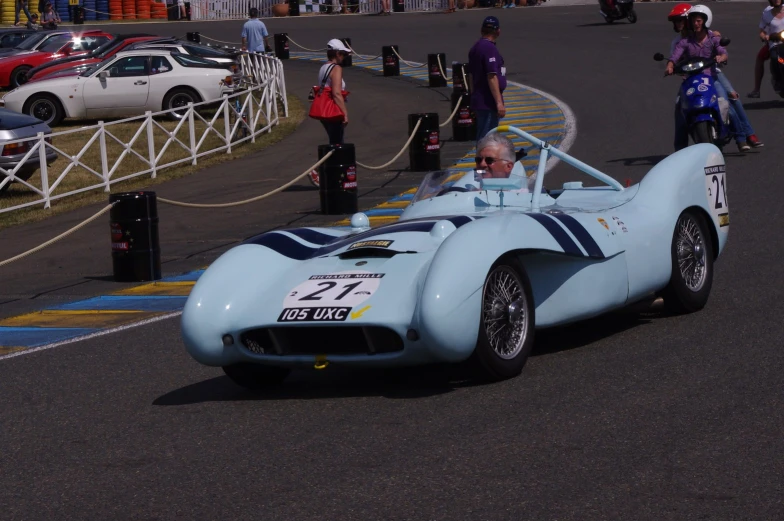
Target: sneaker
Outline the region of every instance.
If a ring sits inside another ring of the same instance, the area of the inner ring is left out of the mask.
[[[737,145],[740,152],[743,152],[748,151],[752,148],[745,142],[738,142]]]
[[[751,91],[753,92],[749,92],[747,95],[748,98],[760,98],[760,92],[758,91]]]
[[[764,146],[764,144],[758,140],[757,136],[753,134],[747,137],[747,144],[754,148],[759,148]]]

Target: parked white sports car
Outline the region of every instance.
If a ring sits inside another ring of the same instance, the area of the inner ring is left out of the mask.
[[[158,111],[185,107],[189,103],[220,99],[224,93],[232,93],[234,88],[232,82],[225,79],[232,74],[231,65],[218,63],[207,59],[163,50],[138,50],[122,52],[86,70],[78,76],[54,78],[29,83],[11,91],[3,97],[2,104],[8,109],[35,117],[51,126],[57,125],[63,118],[86,119],[137,116],[147,111]],[[173,118],[181,117],[182,111],[170,113]]]

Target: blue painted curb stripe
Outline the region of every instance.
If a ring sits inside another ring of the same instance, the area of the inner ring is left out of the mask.
[[[0,337],[3,346],[18,346],[35,347],[62,341],[90,334],[99,331],[98,329],[80,328],[60,328],[26,327],[0,327]]]
[[[155,312],[177,311],[183,307],[187,297],[181,296],[149,296],[145,295],[141,296],[131,295],[104,295],[53,307],[47,309],[62,310],[127,310]]]

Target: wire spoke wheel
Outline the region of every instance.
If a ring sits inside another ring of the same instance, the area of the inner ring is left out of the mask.
[[[477,344],[472,356],[481,378],[489,378],[492,382],[520,375],[533,345],[534,331],[534,302],[530,283],[521,261],[510,254],[497,261],[486,276],[481,297],[480,320]]]
[[[681,274],[687,288],[694,292],[700,291],[705,282],[707,272],[705,258],[705,239],[697,223],[690,216],[686,215],[681,217],[678,223],[676,235],[676,250],[677,260]]]
[[[671,254],[672,272],[670,281],[662,293],[666,307],[673,313],[690,313],[702,309],[707,303],[712,286],[714,254],[714,239],[711,234],[710,221],[696,210],[686,210],[679,216],[674,229],[671,246]]]
[[[509,266],[498,266],[488,277],[485,284],[483,295],[483,316],[486,334],[490,345],[495,353],[501,358],[507,360],[511,359],[518,355],[522,348],[527,330],[526,319],[528,302],[524,294],[523,283],[515,272]]]

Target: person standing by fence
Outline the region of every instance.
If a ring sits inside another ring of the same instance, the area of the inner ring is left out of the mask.
[[[20,21],[19,18],[19,13],[20,9],[23,10],[28,20],[29,25],[32,17],[27,4],[27,0],[16,0],[15,5],[15,21],[14,26],[18,26]]]
[[[258,18],[258,8],[252,7],[249,12],[250,19],[244,24],[242,32],[242,51],[264,53],[267,49],[271,49],[268,43],[268,38],[269,34],[265,24]]]
[[[469,52],[469,61],[468,68],[472,76],[472,90],[470,103],[476,114],[477,120],[477,142],[483,138],[490,130],[498,126],[499,119],[504,117],[506,113],[503,97],[507,82],[504,61],[496,46],[496,41],[500,34],[500,22],[495,16],[487,16],[483,22],[481,29],[481,38],[474,45]]]

